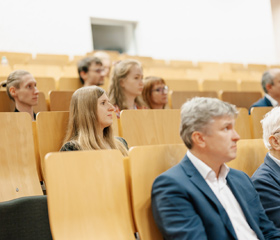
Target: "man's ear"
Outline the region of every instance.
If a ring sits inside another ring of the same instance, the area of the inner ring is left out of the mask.
[[[12,97],[14,98],[16,95],[16,88],[13,86],[12,85],[9,89],[9,91]]]
[[[270,136],[268,140],[271,146],[274,150],[280,151],[280,143],[279,138],[278,138],[273,135],[271,136]]]
[[[191,138],[192,138],[192,142],[196,145],[202,148],[204,148],[206,146],[205,137],[204,139],[204,134],[202,132],[196,131],[194,133],[193,131]]]
[[[84,81],[87,80],[87,73],[85,71],[81,71],[80,74],[81,77]]]
[[[271,90],[272,86],[272,84],[268,83],[265,85],[267,91]]]

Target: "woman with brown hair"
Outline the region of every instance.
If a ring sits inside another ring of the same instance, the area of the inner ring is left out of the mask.
[[[71,99],[69,117],[68,129],[64,141],[64,143],[60,151],[92,150],[105,149],[119,149],[125,157],[127,155],[127,151],[125,147],[126,142],[122,139],[114,139],[111,125],[113,122],[112,114],[114,114],[114,107],[110,102],[105,92],[102,88],[95,86],[87,86],[79,89],[75,91]]]
[[[138,61],[130,59],[126,59],[119,62],[115,65],[111,79],[109,90],[109,94],[110,100],[116,109],[117,116],[120,117],[120,111],[126,109],[140,109],[144,108],[144,104],[141,100],[141,95],[143,88],[143,73],[141,63]]]
[[[142,93],[143,99],[147,105],[150,109],[164,109],[168,101],[168,95],[167,97],[168,92],[168,88],[165,83],[164,79],[157,77],[149,76],[151,77],[146,77],[144,80],[144,88]]]

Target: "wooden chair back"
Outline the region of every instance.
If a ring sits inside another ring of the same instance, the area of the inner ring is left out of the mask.
[[[233,160],[226,164],[230,167],[233,168],[240,170],[244,172],[245,172],[250,178],[260,165],[264,162],[264,158],[268,150],[266,148],[264,144],[262,139],[242,139],[244,140],[239,140],[237,143],[237,157]]]
[[[37,80],[38,77],[48,78],[49,77],[53,78],[56,80],[60,77],[62,73],[62,69],[61,66],[55,65],[36,64],[15,64],[14,66],[14,70],[19,69],[23,69],[31,73],[35,78]],[[38,89],[40,90],[39,87]]]
[[[69,60],[69,56],[67,55],[49,54],[40,54],[38,53],[34,59],[30,59],[28,62],[28,64],[38,64],[55,65],[64,65],[68,64]]]
[[[121,135],[128,143],[129,147],[134,146],[146,145],[165,144],[172,144],[183,143],[180,137],[179,131],[180,123],[180,109],[164,109],[160,110],[150,109],[143,109],[141,110],[122,110],[120,117],[120,131]]]
[[[0,201],[5,201],[26,196],[43,195],[36,168],[36,164],[34,148],[34,144],[32,130],[32,123],[31,116],[27,113],[24,112],[20,113],[15,113],[11,112],[5,113],[1,112],[0,115],[0,150],[1,154],[0,161],[0,184],[1,188],[0,195]]]
[[[199,91],[199,85],[197,80],[182,80],[170,79],[166,79],[165,81],[167,86],[168,86],[170,90],[177,91]]]
[[[270,111],[274,107],[253,107],[252,109],[251,107],[251,112],[250,119],[251,117],[252,137],[255,138],[262,138],[263,134],[262,126],[260,122],[264,117],[266,113]]]
[[[0,112],[13,112],[15,109],[15,102],[10,99],[5,91],[0,91]],[[44,93],[43,92],[39,92],[38,105],[33,107],[34,112],[37,113],[43,111],[48,111],[47,105]]]
[[[47,100],[48,98],[49,100],[49,92],[56,89],[56,83],[54,78],[50,77],[36,77],[37,85],[38,90],[44,93]]]
[[[221,100],[228,102],[237,106],[238,107],[246,108],[249,109],[251,105],[261,98],[262,98],[262,93],[260,92],[247,92],[227,91],[223,91],[221,94]]]
[[[137,231],[140,235],[140,239],[151,240],[162,240],[163,238],[154,221],[151,208],[151,193],[152,185],[156,177],[178,163],[183,158],[186,153],[187,149],[184,144],[170,144],[167,145],[139,146],[131,148],[129,152],[129,160],[131,184],[132,206]]]
[[[73,91],[77,90],[77,89],[82,87],[82,83],[81,83],[79,78],[75,77],[60,77],[58,81],[58,89],[61,91]]]
[[[50,111],[69,111],[70,104],[72,96],[74,92],[75,91],[52,91],[49,93],[50,107]]]
[[[44,180],[44,166],[42,162],[46,154],[50,152],[54,152],[59,151],[62,146],[63,142],[66,132],[68,124],[69,112],[67,111],[55,111],[51,112],[40,112],[37,116],[37,121],[36,119],[37,124],[38,144],[39,152],[41,161],[42,175]]]
[[[246,91],[244,92],[252,91],[259,92],[263,93],[263,89],[260,82],[250,81],[246,81],[244,80],[239,83],[240,91]]]
[[[169,94],[169,107],[172,109],[180,109],[183,104],[184,103],[189,99],[193,98],[194,97],[207,97],[218,98],[218,95],[216,91],[202,91],[204,92],[198,91],[170,91]]]
[[[32,55],[31,53],[27,53],[11,52],[0,52],[0,58],[3,58],[1,57],[6,56],[7,60],[11,67],[12,66],[15,64],[23,64],[27,63],[31,58],[32,60]]]
[[[231,80],[225,81],[208,80],[204,80],[202,83],[202,90],[205,91],[216,91],[218,92],[222,90],[223,91],[236,91],[238,90],[238,86],[237,81],[229,81]]]
[[[46,187],[48,195],[48,207],[51,231],[54,239],[66,239],[70,240],[83,239],[101,239],[105,240],[118,239],[135,239],[134,234],[134,225],[130,206],[128,190],[126,186],[123,157],[119,150],[99,150],[97,151],[82,151],[51,153],[47,155],[45,160],[46,178]]]
[[[238,108],[239,113],[235,121],[235,129],[238,134],[239,134],[241,140],[242,139],[251,139],[252,137],[251,128],[250,117],[246,108]]]

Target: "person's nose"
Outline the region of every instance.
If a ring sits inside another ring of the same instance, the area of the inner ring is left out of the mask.
[[[100,74],[100,76],[104,78],[106,75],[106,70],[104,69]]]
[[[239,140],[240,140],[240,136],[239,135],[236,131],[237,130],[233,129],[233,136],[232,137],[233,141],[237,141],[236,142]]]
[[[34,94],[38,95],[39,93],[39,91],[37,87],[35,87],[34,90]]]
[[[108,111],[114,111],[115,109],[115,108],[110,102],[109,105]]]

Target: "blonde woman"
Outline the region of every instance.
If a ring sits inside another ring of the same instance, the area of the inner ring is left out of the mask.
[[[15,102],[15,112],[26,112],[30,114],[32,118],[32,120],[36,120],[36,115],[33,110],[33,106],[35,106],[38,104],[38,100],[39,92],[36,85],[36,81],[32,75],[28,72],[24,70],[16,70],[9,74],[7,80],[0,83],[1,88],[2,87],[6,87],[7,95],[8,93],[9,98]]]
[[[71,99],[69,117],[68,129],[64,141],[64,143],[60,151],[94,150],[103,149],[119,149],[125,157],[127,154],[126,143],[122,138],[116,139],[113,137],[112,126],[113,120],[112,115],[115,114],[113,105],[110,102],[105,92],[102,88],[95,86],[87,86],[79,89],[75,91]]]
[[[120,111],[126,109],[140,109],[145,108],[143,103],[141,100],[141,96],[143,88],[143,73],[141,63],[135,60],[127,59],[119,62],[115,65],[111,79],[109,90],[109,96],[110,100],[115,107],[115,112],[116,110],[117,117],[120,117]]]
[[[167,97],[168,92],[168,88],[163,78],[157,77],[149,76],[151,77],[146,77],[144,80],[144,88],[142,93],[143,99],[147,105],[150,109],[164,109],[168,101],[168,95]]]

